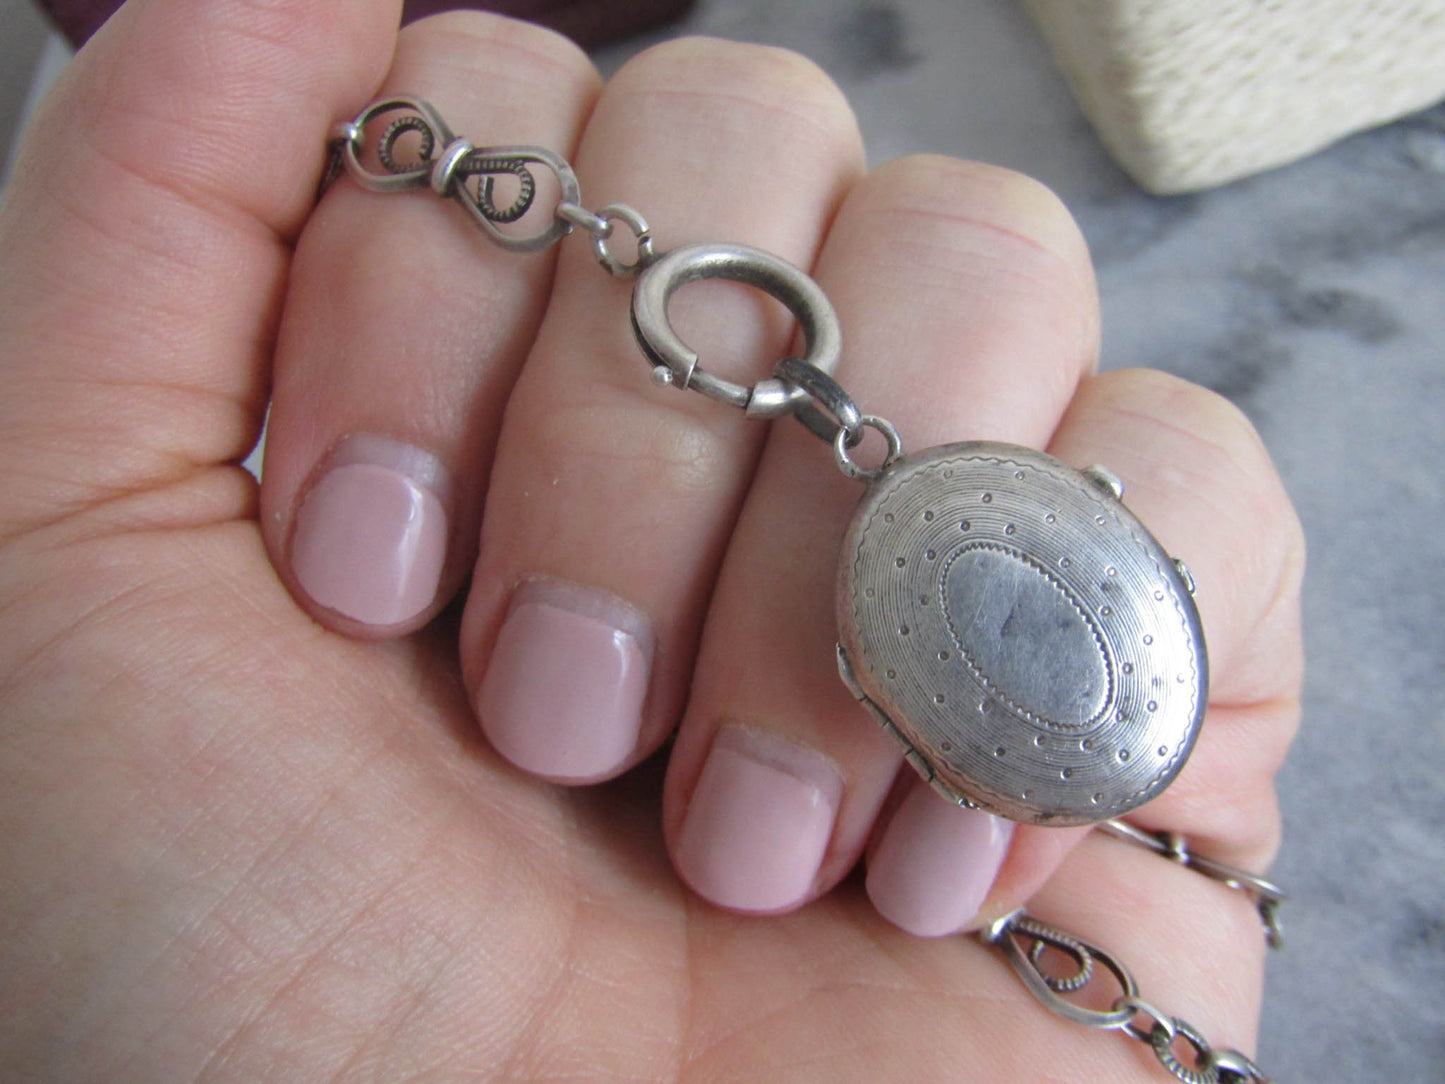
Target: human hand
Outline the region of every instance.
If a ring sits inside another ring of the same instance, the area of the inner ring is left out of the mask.
[[[796,56],[717,42],[676,42],[646,53],[603,89],[583,57],[557,37],[488,16],[448,15],[396,33],[386,4],[133,0],[69,69],[32,130],[0,221],[0,538],[0,973],[5,1005],[0,1064],[18,1079],[557,1079],[923,1080],[1160,1079],[1147,1053],[1054,1019],[1032,1003],[994,953],[970,938],[914,938],[882,920],[851,870],[873,837],[871,892],[894,920],[917,929],[971,926],[1021,904],[1119,952],[1151,998],[1225,1044],[1252,1044],[1262,952],[1253,909],[1223,888],[1108,840],[1055,829],[1001,830],[898,778],[899,754],[838,684],[832,656],[834,552],[856,492],[800,426],[764,426],[703,399],[649,386],[627,325],[627,285],[600,276],[580,240],[533,258],[501,253],[436,202],[337,189],[310,213],[326,132],[383,88],[427,96],[473,142],[546,144],[576,161],[590,205],[622,199],[646,211],[664,247],[713,238],[750,242],[812,269],[841,313],[848,347],[840,378],[861,401],[899,423],[911,445],[983,437],[1040,446],[1077,465],[1103,461],[1128,482],[1130,507],[1195,570],[1213,662],[1212,706],[1191,765],[1135,822],[1184,832],[1220,859],[1260,868],[1277,841],[1272,777],[1293,729],[1299,680],[1299,528],[1258,440],[1236,411],[1196,387],[1138,371],[1094,377],[1098,312],[1083,241],[1059,203],[1033,183],[996,169],[929,157],[865,172],[854,121],[834,87]],[[742,290],[700,285],[675,304],[688,336],[752,374],[787,348],[788,323]],[[239,468],[274,393],[263,487]],[[931,841],[927,865],[902,852],[905,837]],[[411,535],[382,519],[393,504],[413,517]],[[638,768],[676,730],[669,761]]]

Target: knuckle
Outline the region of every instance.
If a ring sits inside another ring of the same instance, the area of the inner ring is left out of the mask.
[[[427,79],[443,77],[461,87],[475,82],[479,68],[491,69],[498,75],[510,74],[514,80],[545,79],[555,94],[559,75],[569,81],[598,82],[594,67],[584,51],[564,35],[539,25],[483,11],[464,9],[443,12],[420,19],[404,28],[400,34],[398,56],[425,55]]]
[[[1150,369],[1127,369],[1103,374],[1095,381],[1094,396],[1109,414],[1136,419],[1136,423],[1158,429],[1153,441],[1175,461],[1189,464],[1214,482],[1212,488],[1228,489],[1233,500],[1266,505],[1278,515],[1291,510],[1265,446],[1248,417],[1232,402],[1213,391],[1163,371]]]
[[[1214,488],[1226,495],[1236,517],[1242,516],[1255,525],[1255,539],[1268,541],[1277,569],[1294,569],[1303,564],[1304,536],[1300,521],[1261,437],[1250,420],[1237,405],[1216,392],[1167,373],[1151,370],[1133,370],[1114,375],[1127,383],[1136,409],[1141,409],[1176,433],[1186,447],[1182,451],[1214,476]]]
[[[1025,360],[1052,384],[1049,389],[1065,403],[1079,377],[1095,366],[1099,342],[1097,290],[1086,243],[1070,212],[1050,189],[1029,177],[1007,169],[935,155],[904,158],[879,168],[854,187],[839,216],[863,236],[878,239],[868,242],[870,262],[881,274],[905,259],[910,266],[898,269],[916,279],[925,265],[932,286],[963,299],[949,307],[954,313],[971,303],[970,334],[979,335],[991,330],[1001,337],[985,345],[1013,363]]]
[[[866,213],[888,216],[907,215],[925,217],[941,231],[945,241],[954,235],[984,257],[996,254],[1007,261],[1029,267],[1043,263],[1055,263],[1092,295],[1094,289],[1092,268],[1082,233],[1065,204],[1050,188],[1033,178],[1006,168],[938,155],[916,155],[892,161],[874,171],[858,185],[849,200]]]
[[[628,62],[612,80],[613,90],[644,94],[661,90],[674,95],[684,93],[701,105],[706,102],[724,102],[730,112],[743,114],[742,122],[754,127],[757,118],[746,114],[767,114],[775,125],[780,118],[794,127],[820,131],[830,138],[858,139],[856,122],[844,94],[822,68],[802,55],[783,48],[703,37],[685,37],[653,46]],[[715,108],[708,119],[717,120]]]

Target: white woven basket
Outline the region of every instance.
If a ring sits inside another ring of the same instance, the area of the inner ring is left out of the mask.
[[[1146,190],[1173,193],[1206,188],[1294,160],[1349,133],[1399,117],[1445,97],[1445,0],[1023,0],[1048,40],[1082,108],[1115,158]]]

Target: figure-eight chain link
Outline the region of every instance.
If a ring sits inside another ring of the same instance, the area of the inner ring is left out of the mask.
[[[592,212],[582,204],[577,176],[565,159],[545,148],[529,146],[478,148],[456,135],[424,99],[401,96],[378,101],[333,131],[321,193],[345,171],[363,188],[382,193],[424,188],[460,204],[494,242],[514,252],[545,249],[578,228],[589,234],[598,263],[614,277],[641,278],[634,295],[633,327],[657,383],[692,389],[763,419],[792,414],[819,438],[832,444],[837,464],[847,476],[868,482],[879,476],[902,454],[897,430],[885,419],[864,413],[831,375],[842,347],[836,316],[818,285],[801,271],[769,253],[739,245],[693,245],[664,255],[656,252],[648,223],[636,209],[618,202]],[[1132,973],[1108,952],[1018,910],[981,932],[981,939],[1000,948],[1030,992],[1053,1013],[1084,1026],[1119,1031],[1149,1046],[1161,1065],[1184,1084],[1271,1084],[1260,1068],[1239,1051],[1211,1046],[1188,1022],[1166,1014],[1141,997]],[[768,377],[747,388],[707,373],[666,322],[666,301],[679,286],[706,278],[727,278],[760,288],[791,309],[808,343],[803,356],[782,359]],[[1118,820],[1098,825],[1108,834],[1166,857],[1250,895],[1258,907],[1270,947],[1279,948],[1282,941],[1276,912],[1285,895],[1269,881],[1192,853],[1178,834],[1153,836]],[[531,233],[514,229],[526,219],[538,196],[537,166],[551,172],[559,193],[545,227]],[[1100,967],[1112,976],[1120,991],[1107,1011],[1089,1009],[1068,998],[1099,981]],[[888,447],[881,465],[862,467],[850,457],[869,427],[881,433]],[[637,255],[622,260],[609,247],[619,222],[631,232]],[[1074,973],[1060,977],[1044,967],[1048,949],[1072,961]],[[505,177],[516,189],[509,202],[498,206],[496,182]],[[389,117],[369,153],[366,131]],[[1193,1050],[1189,1066],[1175,1053],[1182,1039]]]
[[[864,413],[831,375],[842,346],[832,306],[809,277],[771,254],[738,245],[691,246],[670,254],[672,265],[661,268],[650,290],[638,289],[639,297],[656,295],[650,310],[634,305],[634,326],[641,346],[653,363],[655,382],[697,391],[762,419],[793,414],[806,428],[833,447],[838,467],[848,476],[869,482],[900,456],[902,446],[895,428],[885,419]],[[655,249],[649,224],[634,207],[616,202],[593,212],[583,205],[575,172],[566,160],[545,148],[528,146],[479,148],[454,134],[436,110],[423,99],[400,96],[374,102],[355,119],[333,129],[328,165],[320,188],[323,193],[344,171],[368,191],[393,192],[425,187],[460,204],[493,241],[512,251],[525,252],[547,248],[577,228],[589,235],[598,263],[614,277],[637,278],[665,260]],[[809,340],[805,356],[783,358],[768,377],[747,388],[708,373],[666,323],[666,303],[672,292],[685,283],[713,277],[730,278],[762,289],[793,311]],[[546,226],[532,233],[507,228],[525,220],[538,195],[537,166],[552,173],[559,194]],[[881,464],[871,469],[858,464],[851,455],[870,427],[882,435],[888,448]],[[610,247],[619,222],[630,231],[637,253],[631,260],[619,257]],[[496,183],[506,178],[516,189],[506,206],[497,205]],[[368,148],[368,129],[381,129]]]

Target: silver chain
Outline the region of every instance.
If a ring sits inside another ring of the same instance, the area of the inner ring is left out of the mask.
[[[1185,1084],[1270,1084],[1270,1080],[1252,1060],[1236,1049],[1212,1046],[1190,1023],[1161,1011],[1143,998],[1129,969],[1105,950],[1041,921],[1021,909],[1003,917],[979,933],[980,939],[999,948],[1038,1002],[1062,1018],[1094,1029],[1117,1030],[1149,1047],[1162,1067]],[[1276,950],[1284,945],[1277,909],[1287,897],[1277,886],[1263,878],[1193,853],[1179,833],[1149,833],[1117,819],[1097,825],[1105,834],[1169,859],[1243,893],[1256,903],[1268,945]],[[1068,997],[1088,990],[1097,994],[1105,983],[1099,965],[1111,975],[1118,992],[1107,1010],[1093,1010]],[[1069,961],[1073,972],[1061,976],[1045,966],[1049,951]],[[1180,1039],[1189,1049],[1187,1058],[1179,1057]]]
[[[762,419],[791,414],[832,448],[843,474],[867,482],[878,476],[902,454],[898,432],[886,419],[864,413],[830,374],[841,351],[841,334],[831,306],[813,279],[772,254],[738,245],[687,246],[666,254],[656,253],[649,224],[635,208],[616,202],[593,212],[583,205],[576,173],[565,159],[545,148],[528,146],[479,148],[454,135],[437,111],[423,99],[401,96],[378,101],[333,130],[321,194],[345,171],[363,188],[380,193],[429,188],[439,197],[455,200],[493,241],[512,252],[544,250],[577,228],[589,235],[598,263],[612,276],[631,279],[653,270],[639,285],[633,304],[633,328],[658,384],[694,390]],[[1257,1064],[1235,1049],[1213,1047],[1189,1024],[1158,1009],[1142,998],[1130,970],[1106,951],[1039,920],[1021,909],[1001,918],[978,935],[1000,949],[1031,993],[1049,1010],[1066,1019],[1096,1029],[1117,1030],[1150,1047],[1161,1066],[1185,1084],[1271,1084]],[[707,373],[666,322],[666,301],[678,286],[705,278],[725,278],[756,286],[785,304],[798,319],[808,345],[805,356],[783,358],[768,377],[747,388]],[[1271,948],[1283,945],[1277,910],[1285,894],[1262,878],[1193,853],[1178,833],[1152,834],[1115,819],[1097,826],[1109,835],[1172,860],[1249,895],[1256,904]],[[551,172],[560,193],[545,227],[531,233],[505,229],[525,221],[538,196],[537,166]],[[1107,1011],[1092,1010],[1069,998],[1101,982],[1101,970],[1109,973],[1120,991]],[[887,451],[879,467],[861,467],[850,454],[871,427],[885,439]],[[630,231],[637,255],[621,259],[610,248],[619,222]],[[1060,977],[1044,966],[1049,950],[1071,961],[1074,973]],[[496,181],[508,177],[518,190],[504,207],[496,204]],[[367,155],[367,129],[382,127]],[[1190,1048],[1187,1058],[1178,1057],[1181,1041]]]
[[[793,414],[811,433],[833,446],[836,463],[846,476],[867,482],[876,477],[902,454],[897,430],[884,418],[865,414],[830,374],[841,352],[841,332],[828,299],[808,276],[774,255],[739,245],[689,246],[664,255],[655,251],[649,223],[634,207],[616,202],[593,212],[581,202],[579,181],[567,160],[544,148],[529,146],[478,148],[454,134],[440,114],[424,99],[402,96],[375,101],[352,121],[337,125],[332,133],[322,193],[345,171],[363,188],[379,193],[426,188],[459,204],[493,241],[514,252],[543,250],[579,228],[590,237],[597,262],[615,278],[634,278],[656,268],[637,292],[645,304],[634,304],[634,330],[659,384],[694,390],[761,419]],[[699,365],[695,354],[677,339],[666,319],[666,303],[676,287],[705,278],[725,278],[758,287],[786,305],[801,323],[809,345],[805,357],[784,357],[768,377],[749,387],[718,378]],[[538,197],[537,167],[551,173],[560,193],[545,227],[530,233],[504,228],[521,224]],[[887,451],[878,467],[862,467],[851,454],[871,427],[883,437]],[[610,247],[619,223],[630,231],[637,254],[630,260],[620,258]],[[518,190],[504,208],[496,205],[496,182],[508,177]],[[367,130],[380,130],[368,150]]]

